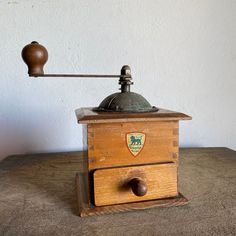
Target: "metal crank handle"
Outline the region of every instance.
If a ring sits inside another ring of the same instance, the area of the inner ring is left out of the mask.
[[[45,74],[43,68],[48,59],[48,53],[46,48],[42,45],[35,41],[34,41],[24,47],[22,51],[22,57],[25,63],[27,64],[28,68],[28,73],[30,77],[71,77],[92,78],[119,78],[123,81],[127,81],[127,82],[132,80],[131,74],[129,66],[123,66],[121,70],[121,74],[119,75],[96,74]]]

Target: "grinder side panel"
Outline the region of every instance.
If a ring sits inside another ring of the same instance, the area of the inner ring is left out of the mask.
[[[132,122],[118,123],[88,124],[88,162],[89,170],[111,167],[125,166],[147,164],[151,163],[178,162],[178,154],[179,150],[178,143],[178,130],[179,128],[178,121],[163,121],[161,122]]]

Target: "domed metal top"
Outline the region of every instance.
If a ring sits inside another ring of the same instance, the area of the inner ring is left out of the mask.
[[[99,107],[94,109],[95,111],[114,112],[148,112],[157,111],[157,107],[152,107],[148,101],[142,96],[139,94],[132,92],[123,92],[125,93],[119,92],[121,93],[116,93],[112,94],[104,99],[99,106]]]
[[[151,112],[159,110],[155,107],[150,105],[150,104],[142,95],[132,92],[130,92],[130,85],[132,85],[133,84],[131,74],[131,70],[129,66],[126,65],[122,67],[121,71],[121,75],[126,75],[129,77],[121,77],[119,81],[119,83],[121,86],[121,92],[115,93],[110,95],[103,100],[99,106],[93,109],[94,111],[103,112],[131,112],[135,113],[144,112]]]

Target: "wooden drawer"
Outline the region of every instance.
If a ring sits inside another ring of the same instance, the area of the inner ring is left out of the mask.
[[[96,206],[100,206],[123,203],[133,202],[177,196],[177,165],[174,163],[167,163],[163,164],[157,164],[137,166],[116,168],[102,169],[95,170],[93,175],[94,187],[94,200]],[[143,196],[136,196],[133,192],[130,186],[131,180],[136,178],[141,179],[145,182],[147,187],[147,193]]]
[[[97,124],[89,124],[87,132],[88,150],[88,162],[89,170],[111,167],[115,167],[142,164],[173,162],[177,162],[178,158],[178,121],[166,121],[164,122],[133,122],[119,123]],[[140,148],[138,153],[132,153],[133,149],[129,148],[128,140],[133,134],[135,135],[133,148]],[[139,136],[142,138],[140,145],[138,144]]]

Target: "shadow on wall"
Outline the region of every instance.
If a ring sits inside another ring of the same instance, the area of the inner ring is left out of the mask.
[[[80,139],[82,143],[81,131],[79,131],[80,127],[76,123],[75,115],[73,110],[70,112],[69,110],[63,111],[62,108],[53,107],[53,109],[49,109],[47,106],[43,107],[31,107],[15,106],[9,108],[9,106],[7,107],[1,108],[2,113],[0,117],[0,160],[9,155],[17,154],[45,152],[55,152],[75,150],[77,148],[66,148],[73,145],[72,140],[76,140],[78,142],[73,146],[79,147]]]

